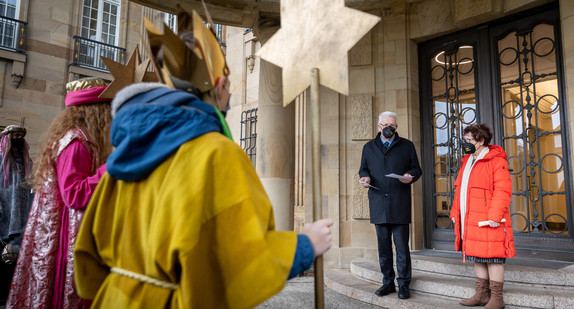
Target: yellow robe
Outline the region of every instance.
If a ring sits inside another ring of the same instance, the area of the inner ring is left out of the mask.
[[[116,181],[106,173],[101,180],[85,214],[75,247],[75,274],[78,294],[83,298],[94,299],[93,308],[252,308],[283,288],[293,262],[297,240],[296,233],[275,231],[271,204],[249,159],[237,145],[219,133],[208,133],[184,144],[145,179],[136,182]],[[118,267],[178,285],[176,290],[156,286],[110,272],[110,267]]]

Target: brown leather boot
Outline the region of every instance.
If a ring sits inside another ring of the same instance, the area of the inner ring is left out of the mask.
[[[505,304],[503,298],[503,282],[491,281],[490,282],[491,297],[489,301],[484,308],[485,309],[501,309],[505,308]]]
[[[460,301],[459,303],[464,306],[483,306],[488,303],[490,299],[489,280],[480,278],[477,277],[475,285],[475,294],[470,298]]]

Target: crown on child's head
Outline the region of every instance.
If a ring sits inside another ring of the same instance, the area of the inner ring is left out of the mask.
[[[165,23],[163,34],[146,18],[145,25],[148,38],[149,46],[145,46],[151,59],[141,61],[137,47],[131,55],[127,65],[121,64],[110,59],[101,57],[115,79],[100,97],[113,98],[120,89],[133,83],[159,81],[173,88],[179,88],[183,84],[186,88],[190,86],[204,93],[214,88],[217,78],[229,75],[229,70],[226,63],[225,58],[215,34],[213,24],[206,9],[210,27],[208,28],[203,20],[194,9],[191,14],[178,5],[177,10],[178,32],[180,36],[176,35]],[[154,72],[147,71],[151,60]]]
[[[146,18],[145,24],[149,42],[149,52],[152,58],[152,63],[157,71],[161,73],[159,77],[164,83],[173,88],[175,82],[182,81],[190,83],[202,92],[208,91],[214,88],[218,77],[230,75],[222,50],[213,28],[213,23],[209,22],[209,27],[194,9],[191,14],[178,5],[177,7],[178,37],[168,26],[164,24],[163,34]],[[206,9],[206,14],[210,20],[209,15]]]

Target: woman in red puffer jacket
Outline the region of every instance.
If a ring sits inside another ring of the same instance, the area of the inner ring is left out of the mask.
[[[504,308],[502,292],[504,277],[504,267],[505,259],[514,257],[515,253],[509,206],[511,201],[512,185],[505,152],[500,146],[489,145],[492,135],[490,128],[484,124],[474,124],[464,128],[463,151],[467,154],[462,160],[462,165],[455,183],[456,191],[450,216],[455,225],[456,238],[455,243],[455,250],[462,251],[463,261],[469,260],[474,262],[476,277],[476,294],[470,298],[459,302],[465,306],[487,306],[483,308]],[[487,225],[479,226],[480,221],[485,221]]]

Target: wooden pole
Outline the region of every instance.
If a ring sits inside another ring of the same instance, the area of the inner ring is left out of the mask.
[[[321,173],[321,147],[320,124],[320,98],[319,75],[319,69],[314,67],[311,71],[310,101],[311,106],[312,140],[312,176],[313,182],[312,186],[313,190],[313,221],[321,219],[322,215]],[[322,255],[315,259],[314,265],[315,285],[315,308],[324,309],[324,285],[323,262]]]

